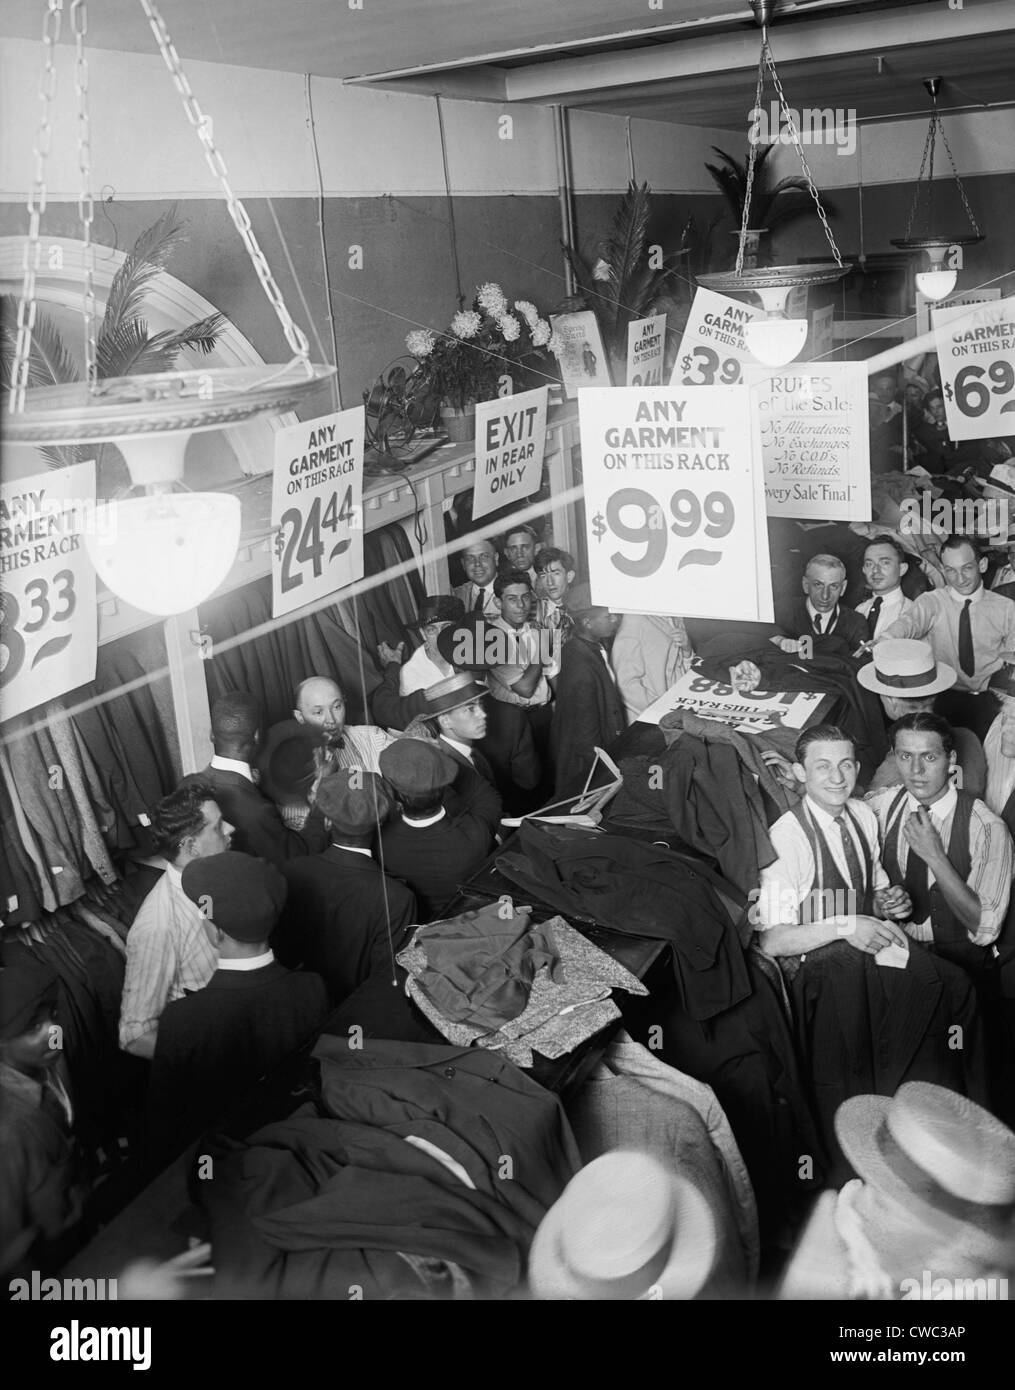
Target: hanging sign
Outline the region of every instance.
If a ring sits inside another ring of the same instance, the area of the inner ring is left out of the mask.
[[[338,591],[363,576],[362,486],[365,412],[362,405],[282,429],[276,435],[272,510],[273,540],[273,616],[281,616]]]
[[[812,360],[826,357],[834,348],[834,306],[830,304],[810,311],[810,340],[808,358]]]
[[[621,612],[772,621],[772,597],[762,474],[752,442],[756,433],[747,391],[704,386],[691,391],[659,387],[582,391],[579,407],[590,581],[595,601]]]
[[[474,521],[525,499],[538,490],[541,482],[545,445],[548,388],[544,386],[505,398],[477,403],[476,409],[476,437],[475,480],[472,514]]]
[[[661,385],[665,341],[666,315],[662,314],[631,322],[628,329],[626,385],[630,387]]]
[[[656,701],[638,715],[639,722],[659,724],[663,717],[677,709],[687,710],[701,717],[714,719],[747,732],[778,727],[803,729],[829,698],[824,694],[812,692],[775,692],[755,691],[745,694],[726,684],[710,679],[693,669],[681,676],[675,684]]]
[[[939,310],[974,304],[991,302],[1001,299],[1002,290],[996,286],[977,290],[955,293],[942,300],[929,300],[919,290],[915,290],[916,322],[916,336],[931,332],[930,312],[935,309]]]
[[[756,362],[743,339],[743,325],[764,314],[762,310],[737,301],[700,286],[696,292],[671,375],[670,385],[692,386],[734,385],[742,380],[742,364]]]
[[[949,435],[954,442],[1015,434],[1015,300],[1014,296],[988,303],[932,309],[931,316],[937,342],[937,353]]]
[[[829,521],[870,520],[871,514],[867,365],[863,362],[827,363],[802,363],[776,369],[755,366],[745,369],[752,408],[760,423],[760,440],[768,515]]]
[[[83,546],[83,536],[90,531],[98,543],[115,543],[115,509],[95,507],[95,463],[90,460],[4,484],[0,492],[0,676],[0,719],[9,719],[94,679],[97,648],[96,573]]]
[[[608,386],[612,385],[607,357],[597,319],[592,310],[550,316],[551,327],[562,345],[557,355],[567,399],[574,399],[579,388]]]

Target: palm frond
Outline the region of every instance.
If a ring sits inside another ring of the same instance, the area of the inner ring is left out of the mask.
[[[38,446],[38,451],[45,459],[49,468],[54,469],[64,468],[94,457],[94,453],[88,451],[83,445],[67,445],[65,446]]]
[[[58,328],[46,314],[37,311],[32,337],[27,388],[65,384],[80,379],[80,369],[68,351]],[[0,386],[6,390],[11,389],[16,348],[18,301],[14,295],[3,295],[0,307]]]
[[[138,236],[130,252],[114,277],[107,300],[105,313],[98,339],[114,336],[123,325],[139,312],[144,296],[151,281],[164,267],[173,250],[186,239],[182,232],[186,224],[178,217],[178,205],[174,204]]]
[[[102,378],[151,373],[171,370],[175,363],[175,351],[167,350],[165,340],[172,334],[164,333],[150,336],[146,320],[133,318],[121,325],[116,334],[106,338],[98,348],[98,375]]]
[[[201,320],[190,324],[185,329],[170,333],[166,339],[164,346],[169,347],[176,353],[185,348],[192,348],[207,355],[214,350],[218,338],[225,323],[225,317],[220,311]]]
[[[610,325],[615,332],[637,315],[629,314],[628,293],[630,283],[643,257],[649,216],[649,184],[638,185],[632,180],[618,207],[612,226],[603,246],[603,258],[609,269],[610,276],[607,297],[613,301]]]

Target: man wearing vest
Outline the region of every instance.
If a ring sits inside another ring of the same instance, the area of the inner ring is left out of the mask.
[[[834,1184],[850,1175],[833,1129],[837,1105],[854,1094],[892,1095],[905,1080],[932,1081],[986,1103],[986,1074],[981,1027],[970,980],[960,968],[912,944],[899,924],[916,915],[900,874],[887,873],[879,855],[877,820],[871,808],[851,798],[859,771],[853,744],[839,728],[825,724],[804,732],[797,743],[793,773],[806,792],[799,806],[784,814],[769,831],[778,860],[762,871],[760,896],[752,911],[762,951],[779,959],[788,983],[795,1035],[814,1113],[833,1168],[824,1176]],[[956,1026],[962,1030],[963,1047],[949,1046]]]
[[[884,868],[895,881],[903,883],[912,904],[912,916],[905,929],[909,936],[977,975],[983,969],[1006,916],[1013,870],[1013,841],[1002,821],[981,801],[952,785],[956,756],[952,730],[944,720],[933,714],[915,713],[898,720],[892,730],[892,741],[902,785],[871,794],[867,801],[879,820]]]

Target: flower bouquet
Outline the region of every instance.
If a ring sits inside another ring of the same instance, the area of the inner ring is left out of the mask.
[[[519,300],[511,307],[500,285],[490,282],[479,286],[471,308],[458,311],[443,333],[424,328],[412,330],[406,337],[406,346],[418,364],[406,388],[417,397],[428,396],[445,411],[467,412],[480,400],[492,399],[501,393],[501,379],[507,375],[515,386],[528,369],[540,368],[544,376],[550,375],[542,365],[555,349],[551,327],[530,301]]]

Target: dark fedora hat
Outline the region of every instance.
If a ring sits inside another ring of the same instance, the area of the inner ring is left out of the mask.
[[[454,595],[441,594],[432,596],[426,596],[420,601],[417,626],[421,628],[431,623],[442,622],[458,623],[464,618],[465,610],[462,600]]]

